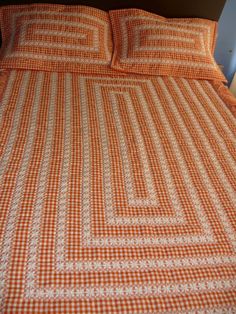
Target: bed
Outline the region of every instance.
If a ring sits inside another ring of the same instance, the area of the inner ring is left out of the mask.
[[[226,81],[213,57],[217,31],[217,21],[225,1],[158,1],[105,3],[70,1],[73,5],[51,4],[30,4],[1,6],[2,45],[0,61],[0,313],[80,313],[139,314],[176,313],[236,313],[236,100],[224,85]]]

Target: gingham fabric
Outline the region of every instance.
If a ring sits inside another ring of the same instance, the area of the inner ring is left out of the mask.
[[[35,4],[31,5],[8,6],[0,8],[0,20],[3,39],[3,46],[1,50],[1,55],[0,68],[19,68],[24,69],[81,72],[85,72],[89,71],[95,73],[108,72],[111,60],[113,47],[111,32],[111,28],[108,13],[101,10],[85,6],[48,5],[46,4]]]
[[[112,62],[112,68],[123,71],[143,74],[164,75],[192,78],[196,78],[225,81],[225,78],[213,58],[217,26],[216,22],[204,19],[193,18],[177,19],[169,19],[138,9],[125,9],[110,11],[109,13],[113,29],[114,51]]]
[[[12,70],[1,72],[0,138],[0,313],[29,314],[43,313],[134,314],[180,313],[236,313],[236,140],[236,121],[219,94],[219,85],[209,81],[167,77],[133,76],[124,77],[86,74]],[[231,107],[236,107],[236,101],[231,98]]]

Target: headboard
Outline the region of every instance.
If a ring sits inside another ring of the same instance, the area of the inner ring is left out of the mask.
[[[153,12],[166,17],[198,17],[205,18],[213,20],[218,21],[219,18],[226,0],[193,0],[195,1],[187,0],[115,0],[58,0],[43,0],[39,1],[27,0],[20,1],[8,0],[1,0],[0,6],[6,5],[17,4],[26,4],[38,2],[43,3],[48,3],[69,4],[73,5],[78,4],[90,6],[106,10],[125,8],[140,8],[148,11]]]

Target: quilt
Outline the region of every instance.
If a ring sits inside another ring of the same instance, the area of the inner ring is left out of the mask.
[[[28,58],[24,69],[18,69],[14,58],[14,66],[3,67],[0,77],[0,313],[83,313],[136,314],[169,313],[236,313],[236,124],[235,115],[236,101],[220,81],[204,79],[169,76],[126,73],[104,68],[102,73],[92,73],[88,70],[78,71],[52,70],[27,68]],[[65,30],[59,29],[60,36],[64,37]],[[31,33],[24,32],[25,41]],[[18,17],[23,21],[23,13]]]

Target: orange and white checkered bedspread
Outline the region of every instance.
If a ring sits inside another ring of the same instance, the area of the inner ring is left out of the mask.
[[[208,81],[166,77],[155,77],[136,75],[97,75],[16,70],[2,72],[0,114],[0,285],[1,313],[90,313],[131,314],[170,313],[236,313],[236,120],[224,102],[235,112],[236,102],[223,90],[223,86]]]

